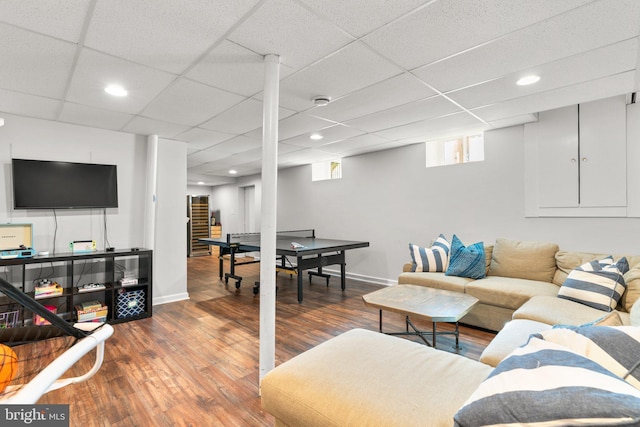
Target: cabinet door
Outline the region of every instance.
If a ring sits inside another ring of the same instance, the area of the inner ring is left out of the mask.
[[[614,207],[626,206],[626,100],[624,95],[616,97],[609,98],[579,105],[580,159],[580,207]]]
[[[539,174],[538,178],[539,206],[543,208],[548,207],[575,207],[579,206],[578,155],[578,105],[567,107],[539,113],[538,130],[538,156]]]

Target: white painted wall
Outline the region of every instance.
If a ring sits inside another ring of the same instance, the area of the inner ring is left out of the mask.
[[[144,242],[144,204],[147,166],[146,137],[125,133],[4,114],[5,125],[0,128],[0,223],[32,223],[34,232],[34,247],[37,251],[68,252],[70,241],[96,239],[98,249],[103,249],[105,245],[104,226],[102,209],[84,210],[56,210],[57,222],[57,233],[52,210],[13,210],[11,179],[11,157],[21,158],[114,164],[118,167],[119,208],[107,209],[108,240],[111,246],[118,248],[141,247]],[[154,296],[160,296],[164,299],[155,303],[184,298],[186,294],[186,229],[184,225],[184,202],[180,205],[182,209],[179,223],[171,205],[164,203],[158,210],[159,223],[157,229],[163,236],[155,242],[154,255],[164,262],[156,263],[156,273],[154,279]],[[168,200],[180,198],[183,202],[186,185],[186,144],[162,140],[159,156],[162,160],[162,167],[158,173],[158,193]],[[183,283],[177,283],[177,276],[185,277]],[[56,235],[55,248],[53,240],[54,231]]]
[[[492,243],[499,237],[523,240],[550,241],[558,243],[561,249],[611,253],[640,254],[637,238],[640,234],[640,218],[525,218],[523,160],[524,150],[523,125],[487,132],[485,136],[485,161],[426,169],[424,143],[343,159],[343,176],[341,180],[311,182],[311,166],[298,167],[280,170],[278,181],[278,229],[315,228],[317,236],[370,241],[370,247],[347,252],[347,271],[350,276],[383,283],[394,283],[404,264],[409,260],[408,243],[427,245],[438,233],[443,233],[450,239],[454,232],[466,243],[481,241]],[[214,195],[233,194],[235,186],[229,185],[214,189]],[[223,212],[234,208],[220,205]]]

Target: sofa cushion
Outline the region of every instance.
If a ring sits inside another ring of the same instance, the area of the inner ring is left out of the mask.
[[[485,277],[486,269],[486,261],[483,242],[478,242],[466,247],[459,238],[454,234],[452,238],[450,258],[448,268],[445,273],[447,275],[472,278],[473,279],[479,279]]]
[[[484,350],[479,358],[480,362],[485,363],[491,366],[496,366],[518,347],[523,345],[527,342],[530,335],[535,334],[552,329],[551,325],[535,321],[523,319],[508,321]]]
[[[481,303],[497,306],[509,308],[514,310],[519,308],[533,296],[542,295],[553,296],[557,295],[558,287],[552,283],[523,279],[493,276],[487,276],[486,278],[473,281],[467,284],[465,288],[465,292],[479,299]]]
[[[494,246],[491,263],[488,275],[493,276],[509,277],[541,281],[546,282],[551,282],[554,276],[556,269],[555,255],[558,250],[558,245],[553,243],[518,241],[499,238]]]
[[[557,324],[578,326],[595,321],[603,316],[603,311],[585,305],[576,303],[572,301],[551,296],[534,296],[513,313],[513,319],[526,319],[533,320],[553,325]],[[628,324],[629,318],[627,313],[619,313],[624,324]]]
[[[626,288],[623,276],[629,269],[627,260],[623,257],[614,264],[613,257],[607,257],[603,259],[588,262],[574,269],[568,276],[558,293],[558,297],[573,301],[605,311],[611,311],[616,307]]]
[[[457,426],[497,425],[536,425],[555,426],[578,425],[636,425],[640,420],[640,391],[635,388],[599,364],[560,345],[533,336],[526,345],[517,349],[497,366],[487,379],[483,382],[454,417]]]
[[[640,300],[638,300],[632,307],[630,311],[630,324],[633,326],[640,326]]]
[[[443,273],[431,273],[419,272],[421,273],[404,272],[399,275],[398,280],[398,284],[410,284],[424,286],[439,289],[464,293],[466,285],[471,282],[473,282],[473,279],[455,276],[447,276]]]
[[[410,243],[409,246],[410,253],[412,260],[412,272],[443,272],[447,269],[449,261],[450,244],[446,239],[444,235],[440,234],[434,241],[430,248],[424,248]]]
[[[632,307],[640,298],[640,256],[627,256],[629,263],[629,271],[624,276],[627,287],[627,289],[622,298],[621,303],[622,308],[628,312],[630,312]]]
[[[582,326],[580,327],[561,327],[541,332],[541,336],[547,341],[563,345],[573,351],[598,363],[616,375],[624,379],[635,387],[640,389],[640,367],[636,366],[640,358],[640,327],[628,326]]]
[[[279,424],[295,426],[421,426],[427,419],[430,426],[451,426],[453,417],[457,410],[493,369],[489,366],[458,355],[434,349],[409,340],[360,329],[354,329],[329,340],[283,363],[265,375],[261,383],[261,402],[264,409],[276,417]]]

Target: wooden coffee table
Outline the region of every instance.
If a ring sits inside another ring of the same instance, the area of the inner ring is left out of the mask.
[[[437,335],[455,335],[456,351],[459,347],[459,336],[458,321],[469,312],[478,303],[478,299],[468,294],[437,289],[416,285],[402,284],[383,288],[363,296],[364,305],[379,309],[379,330],[383,333],[382,322],[382,310],[398,313],[405,316],[406,332],[390,332],[389,335],[415,335],[420,337],[426,344],[435,348]],[[432,331],[419,331],[411,321],[410,317],[425,319],[433,323]],[[437,322],[446,322],[455,323],[455,332],[436,331]],[[428,342],[425,336],[432,336],[432,343]]]

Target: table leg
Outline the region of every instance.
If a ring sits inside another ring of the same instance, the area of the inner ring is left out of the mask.
[[[302,275],[303,271],[300,260],[301,262],[300,256],[297,261],[297,275],[298,297],[298,302],[302,304],[303,298],[303,284]]]
[[[344,251],[341,252],[343,262],[341,264],[341,288],[344,292],[346,285],[346,264],[344,261]]]
[[[437,322],[432,322],[432,333],[433,339],[432,337],[433,344],[433,348],[436,348],[436,335],[437,337],[436,330],[436,326]]]
[[[381,334],[383,330],[382,325],[382,310],[379,310],[379,331]]]

